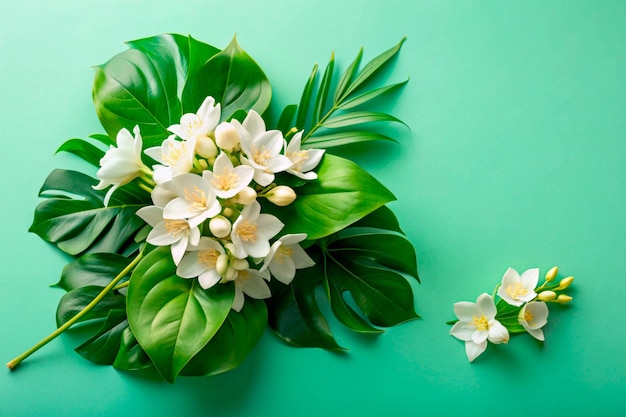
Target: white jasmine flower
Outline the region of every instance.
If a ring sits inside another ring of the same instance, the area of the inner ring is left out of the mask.
[[[217,272],[216,267],[218,258],[225,253],[223,247],[216,241],[207,237],[201,237],[197,246],[187,247],[187,251],[178,265],[176,272],[177,275],[183,278],[197,278],[202,288],[207,289],[218,283],[222,276]]]
[[[191,140],[206,137],[213,131],[219,122],[221,111],[219,102],[216,106],[214,98],[209,96],[203,102],[196,114],[190,113],[185,114],[181,117],[180,124],[176,124],[168,127],[168,130],[184,140]]]
[[[163,218],[163,208],[155,206],[145,206],[135,213],[153,228],[146,240],[149,243],[156,246],[166,246],[171,245],[171,251],[174,262],[178,265],[189,245],[195,246],[199,244],[200,238],[200,232],[198,227],[191,226],[187,220],[175,220]]]
[[[174,177],[183,174],[188,173],[193,169],[195,141],[182,141],[176,140],[174,134],[162,142],[161,147],[154,147],[146,149],[145,153],[163,165],[164,166],[155,166],[155,181],[159,184],[170,180]]]
[[[188,219],[191,227],[197,226],[205,220],[215,216],[220,213],[221,207],[210,185],[200,176],[193,174],[182,174],[172,179],[170,188],[178,197],[169,202],[164,209],[164,217],[168,219]]]
[[[115,190],[138,177],[145,171],[149,171],[149,168],[141,161],[142,141],[138,125],[134,129],[134,138],[127,129],[123,128],[118,133],[116,140],[117,147],[111,146],[110,147],[100,161],[100,167],[96,174],[100,182],[92,188],[98,190],[102,190],[112,185],[112,186],[107,192],[104,199],[104,205],[107,206],[112,195]]]
[[[503,276],[501,284],[498,290],[498,295],[508,303],[513,306],[520,306],[524,303],[530,301],[536,297],[535,289],[537,285],[539,274],[539,269],[536,268],[527,270],[520,276],[516,270],[511,268],[508,268]]]
[[[314,149],[301,149],[301,139],[303,131],[300,131],[294,135],[290,142],[286,146],[285,156],[294,164],[286,171],[289,173],[303,179],[312,180],[317,178],[317,174],[312,171],[319,163],[324,153],[324,150]]]
[[[242,125],[234,119],[231,123],[238,129],[241,142],[241,146],[244,156],[241,157],[243,164],[252,166],[255,170],[254,175],[254,179],[260,186],[268,186],[275,178],[275,173],[284,171],[291,167],[292,163],[287,157],[281,154],[284,142],[281,132],[277,130],[266,131],[263,119],[254,110],[250,110]]]
[[[497,311],[494,301],[490,295],[483,293],[477,299],[476,303],[466,302],[459,302],[454,304],[454,311],[459,321],[455,323],[450,332],[451,335],[461,340],[465,341],[466,353],[469,361],[471,362],[486,350],[488,341],[496,344],[503,343],[507,343],[509,338],[508,330],[498,321],[495,318]]]
[[[242,165],[235,167],[230,159],[225,153],[221,153],[216,159],[213,167],[213,171],[204,171],[202,176],[211,187],[217,196],[224,199],[231,198],[248,186],[254,175],[254,168],[248,166]]]
[[[523,306],[519,313],[518,320],[527,332],[537,340],[544,341],[544,335],[541,329],[547,323],[547,319],[549,312],[547,305],[543,302],[539,301],[531,301]]]
[[[259,258],[263,258],[268,254],[270,249],[269,240],[273,237],[283,228],[284,224],[273,215],[260,213],[260,204],[255,201],[244,207],[239,217],[233,224],[231,235],[231,239],[235,249],[234,254],[237,258],[244,258],[248,256]]]
[[[235,284],[235,297],[233,302],[232,309],[239,312],[243,306],[245,299],[244,294],[255,299],[265,299],[271,297],[271,293],[266,281],[266,275],[255,269],[244,269],[242,270],[237,270],[237,275],[234,280]]]
[[[276,279],[285,284],[289,284],[295,276],[296,270],[314,266],[315,263],[302,248],[298,243],[307,238],[307,234],[288,234],[281,237],[272,245],[268,254],[263,261],[263,265],[261,271],[268,269]]]

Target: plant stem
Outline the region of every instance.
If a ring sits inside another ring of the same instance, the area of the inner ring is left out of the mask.
[[[24,360],[68,329],[101,301],[104,296],[116,287],[117,283],[131,271],[137,264],[143,256],[143,251],[141,251],[126,268],[125,268],[81,311],[63,325],[29,349],[6,364],[9,369],[13,370]]]

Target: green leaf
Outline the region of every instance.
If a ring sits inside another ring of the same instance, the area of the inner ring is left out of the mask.
[[[312,123],[318,123],[322,114],[323,114],[326,104],[332,81],[333,72],[334,68],[334,53],[333,53],[323,75],[321,83],[316,97],[314,111],[312,117]]]
[[[224,323],[205,347],[197,354],[190,361],[181,372],[181,375],[196,376],[205,376],[219,374],[233,369],[240,365],[252,350],[262,336],[267,325],[267,309],[265,303],[261,300],[247,298],[241,311],[237,312],[232,309]]]
[[[189,361],[206,345],[221,327],[229,312],[234,298],[234,287],[231,283],[217,285],[207,290],[201,288],[196,279],[184,279],[175,275],[176,267],[171,258],[168,247],[160,247],[148,254],[136,267],[131,277],[127,298],[127,310],[130,327],[142,347],[148,354],[158,371],[168,382],[172,382]]]
[[[328,119],[322,124],[322,127],[329,128],[343,128],[366,123],[377,122],[396,122],[403,123],[402,121],[393,116],[384,113],[364,111],[358,111],[344,114]]]
[[[315,64],[303,91],[297,113],[296,120],[296,126],[300,129],[305,129],[305,124],[306,118],[309,112],[309,108],[311,100],[315,87],[315,81],[316,81],[318,65]]]
[[[285,135],[293,126],[292,122],[299,106],[292,104],[285,107],[282,112],[276,127],[279,130]]]
[[[393,57],[399,52],[403,44],[407,40],[404,36],[399,43],[381,54],[366,64],[364,68],[360,71],[354,80],[346,89],[341,98],[347,97],[353,92],[368,82],[374,74],[384,67],[389,61]]]
[[[98,167],[100,161],[104,155],[105,152],[85,140],[74,138],[76,139],[71,139],[65,142],[57,149],[56,153],[63,152],[71,153],[79,157],[94,166]]]
[[[328,148],[346,145],[354,143],[374,141],[379,140],[397,142],[395,139],[389,137],[375,132],[360,131],[343,132],[332,134],[313,136],[306,143],[302,145],[302,149],[313,148]]]
[[[356,57],[350,65],[345,71],[340,80],[337,86],[336,91],[334,97],[334,102],[340,102],[342,97],[349,86],[354,76],[357,72],[360,65],[363,53],[363,47],[361,47]]]
[[[357,332],[378,334],[383,332],[383,330],[373,327],[356,312],[351,306],[347,304],[343,297],[343,289],[339,287],[337,281],[326,276],[325,275],[324,283],[330,303],[332,311],[339,321],[352,330]]]
[[[88,340],[75,349],[78,354],[95,363],[103,365],[112,365],[117,355],[120,345],[122,333],[128,326],[125,310],[113,309],[109,313],[100,330]]]
[[[79,313],[101,293],[104,287],[91,285],[74,289],[64,294],[59,303],[56,314],[56,319],[57,327],[60,327]],[[125,309],[126,297],[115,293],[109,292],[87,313],[77,321],[80,322],[107,317],[111,309]]]
[[[288,219],[282,233],[307,233],[309,240],[317,239],[327,236],[340,230],[360,219],[387,203],[395,199],[392,193],[373,177],[351,161],[332,155],[325,155],[319,167],[317,180],[311,181],[298,189],[298,197],[291,205],[284,207],[277,207],[267,204],[263,210],[273,213],[281,219]]]
[[[125,370],[138,370],[148,368],[153,365],[148,355],[143,349],[128,326],[122,331],[120,342],[120,347],[114,360],[113,365],[116,369]]]
[[[108,253],[97,253],[84,255],[64,267],[60,281],[56,285],[68,291],[82,287],[92,285],[104,287],[110,283],[112,279],[118,275],[131,261],[124,256]]]
[[[33,222],[29,230],[49,242],[57,245],[63,251],[74,256],[83,253],[103,252],[114,253],[124,253],[133,237],[146,223],[134,214],[141,207],[150,202],[148,193],[134,194],[124,191],[124,187],[114,193],[108,207],[103,207],[104,191],[93,190],[93,185],[97,184],[97,180],[75,171],[57,169],[50,174],[40,191],[40,196],[48,198],[37,206]]]
[[[408,77],[407,80],[397,83],[381,87],[376,89],[370,90],[366,92],[351,98],[341,103],[338,107],[338,109],[343,110],[347,110],[367,103],[379,97],[390,93],[405,85],[409,81]]]
[[[386,206],[382,206],[362,219],[353,224],[352,227],[369,227],[383,229],[390,231],[393,231],[404,234],[400,227],[398,220],[392,210]]]
[[[190,94],[196,97],[196,101],[202,101],[207,96],[214,97],[216,101],[221,103],[222,120],[226,120],[238,110],[254,110],[261,115],[266,110],[271,100],[271,88],[268,80],[263,71],[253,59],[240,47],[234,37],[230,44],[222,51],[211,57],[205,64],[200,67],[194,77],[190,79],[192,88],[186,87],[184,93],[185,97]]]
[[[269,307],[269,324],[278,336],[291,345],[302,347],[318,347],[331,350],[339,350],[344,349],[337,344],[326,321],[321,312],[315,298],[315,289],[321,280],[322,272],[322,267],[318,264],[313,267],[299,270],[291,284],[282,288],[282,292],[273,292],[273,297],[267,300]]]

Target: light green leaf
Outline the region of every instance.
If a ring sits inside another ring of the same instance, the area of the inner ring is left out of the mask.
[[[389,137],[375,132],[361,131],[350,131],[324,135],[320,135],[312,137],[304,144],[302,146],[303,149],[318,148],[328,148],[346,145],[354,143],[365,142],[379,140],[397,142],[395,139]]]
[[[373,90],[369,90],[359,95],[353,97],[345,101],[338,105],[338,109],[343,110],[347,110],[367,103],[379,97],[390,93],[398,89],[406,84],[409,80],[407,77],[407,80],[397,83],[381,87]]]
[[[312,123],[317,123],[320,121],[320,117],[324,114],[324,112],[332,81],[334,66],[334,53],[333,53],[327,66],[324,72],[315,101],[315,105],[312,117]]]
[[[361,47],[356,57],[350,65],[345,71],[338,83],[334,97],[334,102],[340,102],[345,92],[348,88],[354,76],[357,72],[360,65],[363,53],[363,47]]]
[[[131,277],[127,298],[127,311],[130,327],[139,343],[149,356],[159,372],[168,382],[172,382],[189,361],[206,345],[221,327],[229,312],[234,298],[234,288],[233,284],[219,284],[207,290],[202,289],[196,279],[182,279],[175,274],[176,267],[171,258],[168,247],[160,247],[151,252],[138,264]]]
[[[396,122],[403,123],[402,121],[393,116],[383,113],[363,111],[358,111],[344,114],[327,119],[322,125],[325,128],[343,128],[366,123],[379,122]]]
[[[296,126],[300,129],[304,129],[307,116],[309,112],[309,108],[315,87],[315,83],[317,75],[318,66],[319,65],[315,64],[303,91],[298,108],[296,119]]]

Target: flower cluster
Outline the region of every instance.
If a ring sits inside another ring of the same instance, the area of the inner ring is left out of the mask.
[[[504,274],[493,295],[483,293],[477,298],[476,303],[468,302],[459,302],[454,304],[454,310],[457,320],[450,331],[451,335],[465,342],[466,353],[470,363],[485,351],[489,342],[496,344],[507,343],[511,334],[526,332],[539,341],[544,341],[544,334],[542,329],[547,323],[549,311],[546,303],[551,302],[561,304],[569,303],[573,297],[562,293],[574,281],[572,276],[561,279],[558,283],[554,282],[558,272],[558,268],[554,267],[546,273],[544,283],[538,287],[539,269],[528,269],[520,275],[515,269],[508,268]],[[499,299],[497,303],[494,299],[497,295]]]
[[[146,149],[144,153],[159,163],[151,170],[141,161],[142,141],[138,127],[134,131],[134,139],[125,128],[118,134],[117,145],[106,152],[97,175],[101,182],[94,188],[101,189],[113,185],[107,193],[106,204],[115,189],[137,178],[143,179],[142,185],[150,190],[153,204],[139,209],[136,214],[153,228],[145,241],[156,246],[170,246],[177,275],[183,278],[196,278],[205,290],[219,283],[234,281],[236,290],[232,308],[239,312],[244,303],[244,294],[257,299],[270,298],[270,290],[266,282],[273,276],[286,285],[294,278],[296,269],[312,267],[314,263],[298,243],[307,238],[305,234],[284,235],[275,240],[284,225],[277,217],[262,212],[258,198],[264,198],[279,206],[289,205],[297,198],[293,188],[274,183],[277,174],[287,173],[304,180],[314,180],[318,175],[312,170],[319,164],[324,150],[301,149],[301,132],[296,133],[288,143],[279,130],[268,130],[259,114],[251,110],[242,123],[235,119],[220,123],[220,104],[208,96],[195,114],[184,114],[178,123],[167,128],[172,134],[160,146]]]

